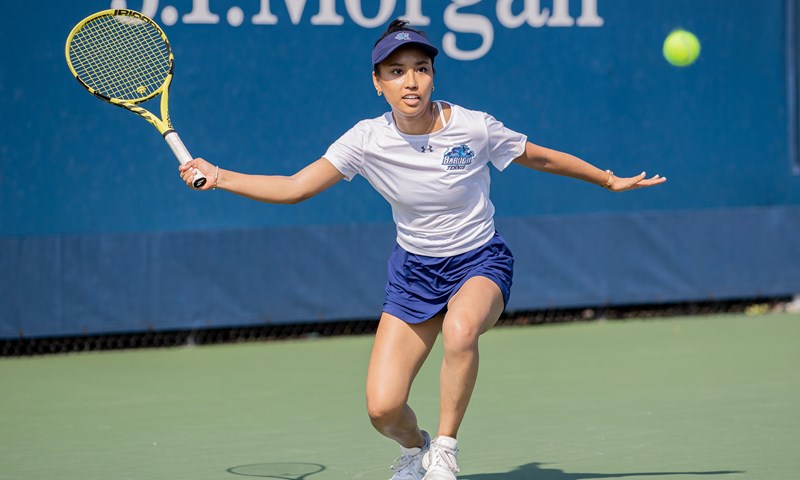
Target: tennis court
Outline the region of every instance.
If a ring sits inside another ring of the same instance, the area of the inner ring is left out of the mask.
[[[751,316],[738,314],[493,329],[482,338],[481,376],[461,433],[461,480],[569,480],[610,478],[647,479],[728,479],[789,480],[798,478],[800,435],[800,315],[785,314]],[[0,368],[4,394],[0,397],[0,479],[166,479],[221,480],[248,477],[324,480],[388,478],[397,446],[373,431],[364,410],[364,376],[372,338],[367,336],[1,359]],[[411,401],[425,429],[436,429],[440,349],[436,349],[417,380]]]

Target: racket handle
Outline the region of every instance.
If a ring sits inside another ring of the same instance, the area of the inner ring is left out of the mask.
[[[178,135],[173,129],[164,134],[164,138],[177,158],[183,166],[194,158],[192,157]],[[206,184],[207,179],[198,169],[194,169],[195,176],[192,183],[195,188],[199,188]]]

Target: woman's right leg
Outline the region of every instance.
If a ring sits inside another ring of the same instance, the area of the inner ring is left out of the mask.
[[[376,334],[368,369],[366,390],[367,410],[371,421],[376,430],[407,448],[418,447],[424,445],[424,439],[418,426],[416,416],[407,403],[412,382],[431,350],[441,329],[443,314],[419,324],[409,324],[390,314],[383,312]]]

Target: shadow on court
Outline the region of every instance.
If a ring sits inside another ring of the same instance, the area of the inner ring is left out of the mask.
[[[233,474],[253,477],[272,478],[290,480],[305,480],[306,477],[327,470],[324,465],[313,463],[291,462],[287,463],[266,463],[236,466],[227,469],[226,471]]]
[[[653,476],[688,475],[704,476],[711,475],[723,475],[745,473],[741,471],[724,470],[718,471],[684,471],[662,472],[639,472],[617,473],[569,473],[555,468],[542,468],[544,464],[536,462],[520,466],[512,471],[501,473],[485,473],[459,476],[459,480],[564,480],[607,479],[630,477],[636,476],[641,477]]]

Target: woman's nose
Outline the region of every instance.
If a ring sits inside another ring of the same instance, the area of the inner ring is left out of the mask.
[[[417,86],[416,74],[413,70],[409,70],[405,76],[405,86],[408,88],[416,88]]]

